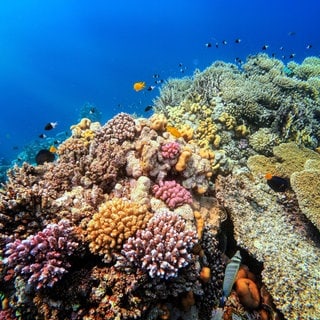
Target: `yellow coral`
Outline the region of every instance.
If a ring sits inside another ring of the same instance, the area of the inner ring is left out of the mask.
[[[196,220],[197,234],[199,239],[203,238],[202,237],[203,232],[204,228],[204,220],[200,212],[200,211],[195,210],[194,212],[194,216]]]
[[[225,112],[223,112],[218,119],[221,122],[225,124],[227,130],[232,130],[236,125],[236,121],[235,117]]]
[[[175,166],[175,169],[180,172],[186,169],[187,163],[192,154],[192,151],[186,148],[181,153],[178,159],[178,161]]]
[[[161,114],[154,114],[150,119],[151,122],[150,127],[152,129],[158,131],[164,131],[166,127],[167,123],[167,120],[165,116]]]
[[[192,139],[194,131],[193,130],[190,126],[186,125],[183,125],[179,131],[180,131],[181,135],[181,138],[182,136],[184,140],[188,142],[189,141]]]
[[[127,239],[134,234],[137,230],[145,227],[151,216],[145,205],[141,205],[135,202],[127,201],[121,198],[113,198],[113,199],[105,202],[100,206],[98,212],[93,215],[87,226],[87,239],[89,242],[89,248],[92,253],[103,255],[106,262],[110,262],[112,259],[114,251],[120,251],[123,241]]]
[[[214,141],[217,130],[217,128],[215,124],[212,120],[211,118],[206,118],[206,119],[199,122],[199,125],[196,131],[195,135],[195,139],[198,140],[199,140],[199,145],[203,146],[210,143]],[[207,142],[207,143],[205,142],[206,140]],[[202,140],[202,144],[201,142]]]
[[[236,134],[241,137],[247,136],[250,132],[249,128],[244,124],[237,126],[235,129]]]
[[[78,124],[74,125],[73,124],[70,128],[74,136],[74,132],[75,133],[78,133],[84,130],[89,129],[91,124],[91,120],[87,118],[82,118],[80,122]],[[76,135],[78,134],[75,134]]]

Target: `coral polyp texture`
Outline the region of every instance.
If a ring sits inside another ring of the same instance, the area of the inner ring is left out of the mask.
[[[104,202],[99,208],[98,212],[94,214],[87,227],[87,239],[89,243],[90,252],[99,254],[103,256],[105,261],[111,261],[113,256],[113,252],[119,251],[122,247],[122,243],[131,236],[139,229],[145,227],[147,222],[151,216],[147,209],[147,207],[134,202],[124,200],[121,198],[115,198],[111,200]]]
[[[168,206],[171,209],[173,209],[184,204],[192,204],[192,197],[189,191],[187,190],[174,180],[170,181],[160,181],[159,184],[155,184],[152,189],[153,192],[156,198],[163,200]]]
[[[139,229],[134,237],[130,237],[125,243],[121,252],[128,263],[141,269],[146,270],[151,278],[157,277],[167,279],[173,277],[177,277],[180,269],[186,267],[192,260],[192,256],[190,252],[192,248],[197,242],[197,234],[192,230],[185,230],[185,223],[181,217],[174,213],[169,211],[163,211],[155,214],[150,220],[144,230]]]
[[[196,320],[218,319],[296,319],[307,320],[319,318],[320,248],[319,228],[320,104],[319,57],[308,57],[300,65],[292,60],[286,64],[265,54],[250,55],[241,66],[218,61],[202,71],[196,70],[193,76],[165,81],[153,106],[154,113],[149,119],[120,112],[104,124],[87,115],[71,127],[71,136],[60,135],[54,162],[36,165],[34,159],[40,145],[30,145],[8,171],[0,190],[0,290],[2,302],[1,318],[65,320],[70,319],[145,319],[150,320],[169,319]],[[230,257],[238,250],[256,276],[233,287],[224,306],[221,302],[226,256]],[[267,182],[265,176],[284,183],[288,187],[280,191]],[[250,305],[244,297],[250,294],[250,288],[255,288],[255,303]]]
[[[13,268],[15,274],[23,276],[27,279],[27,283],[34,286],[38,289],[45,287],[52,287],[67,271],[71,266],[68,260],[68,256],[71,256],[77,248],[78,244],[75,240],[69,220],[62,220],[57,224],[51,224],[41,231],[23,240],[18,239],[7,244],[5,248],[5,265],[9,268]]]

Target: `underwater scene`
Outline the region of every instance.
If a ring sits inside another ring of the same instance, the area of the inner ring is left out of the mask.
[[[320,320],[320,26],[318,1],[237,1],[210,0],[116,1],[54,0],[4,1],[0,5],[0,299],[0,320],[134,320]]]

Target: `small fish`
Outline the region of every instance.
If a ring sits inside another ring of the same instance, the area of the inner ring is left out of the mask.
[[[306,49],[311,49],[312,47],[311,43],[310,45],[309,43],[306,47]]]
[[[262,50],[267,50],[269,47],[270,46],[266,44],[262,46]]]
[[[96,112],[95,108],[91,108],[89,111],[89,114],[94,114]]]
[[[146,89],[149,91],[150,91],[154,90],[156,86],[150,86]]]
[[[289,58],[292,59],[297,55],[295,53],[291,53],[293,54],[290,54]]]
[[[37,165],[41,165],[45,163],[46,162],[53,162],[55,160],[55,156],[52,152],[48,151],[50,150],[42,149],[37,154],[35,158]]]
[[[242,64],[244,62],[238,57],[235,58],[236,63]]]
[[[289,187],[289,181],[286,179],[279,176],[272,175],[271,173],[267,173],[265,176],[266,180],[267,178],[267,183],[271,189],[272,189],[277,192],[282,192],[286,191]]]
[[[209,43],[205,43],[205,46],[208,48],[212,47],[212,45],[209,41]]]
[[[172,126],[167,126],[166,129],[166,131],[173,135],[174,137],[179,138],[182,136],[181,132],[176,128]]]
[[[40,133],[39,138],[43,139],[47,137],[45,134],[41,134]]]
[[[183,65],[183,63],[179,63],[179,65],[177,66],[182,67]]]
[[[133,89],[137,92],[142,90],[146,87],[146,83],[142,81],[138,82],[135,82],[133,86]]]
[[[275,58],[276,54],[274,53],[271,54],[272,58]]]
[[[49,149],[50,152],[52,153],[56,153],[57,152],[57,148],[53,145],[51,145]]]
[[[151,105],[147,105],[149,106],[145,107],[144,111],[147,112],[151,110],[152,110],[153,106]]]
[[[215,43],[215,47],[218,48],[219,48],[219,44],[217,43]]]
[[[239,44],[242,40],[239,38],[238,37],[235,41],[235,43]]]
[[[296,32],[292,31],[288,32],[288,35],[291,36],[295,36],[296,34]]]
[[[283,51],[284,47],[282,46],[278,49],[282,51]]]
[[[240,252],[238,250],[231,259],[229,263],[227,265],[225,271],[224,279],[223,284],[223,296],[220,302],[221,306],[223,306],[226,300],[229,296],[231,292],[234,283],[242,260]]]
[[[155,74],[154,73],[153,78],[157,79],[161,76],[159,74]]]
[[[44,128],[44,130],[48,130],[46,131],[54,129],[56,127],[58,123],[56,122],[50,122],[46,124]]]
[[[226,45],[227,43],[226,39],[225,41],[224,39],[222,42],[223,45]]]
[[[160,84],[164,82],[164,80],[162,79],[158,79],[160,80],[155,80],[154,83],[156,84]]]

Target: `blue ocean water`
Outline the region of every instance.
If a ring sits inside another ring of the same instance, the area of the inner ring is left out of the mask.
[[[290,55],[295,54],[293,60],[300,62],[307,56],[320,54],[320,22],[318,17],[320,5],[318,0],[293,1],[283,0],[260,1],[188,0],[125,0],[96,0],[92,1],[76,0],[27,0],[1,0],[0,5],[0,104],[1,108],[0,127],[0,163],[9,163],[29,145],[41,140],[38,135],[44,133],[50,137],[62,132],[68,134],[70,125],[78,123],[83,105],[90,103],[100,112],[103,123],[120,111],[148,116],[144,111],[158,93],[158,84],[154,90],[135,92],[131,86],[137,81],[145,81],[148,86],[155,85],[153,75],[158,74],[162,80],[172,77],[190,76],[196,68],[202,70],[216,60],[234,62],[236,57],[245,60],[246,55],[259,53],[264,45],[268,45],[267,53],[288,62]],[[45,133],[43,127],[49,122],[58,122],[58,127]],[[235,39],[242,39],[236,44]],[[211,47],[205,46],[211,42]]]

